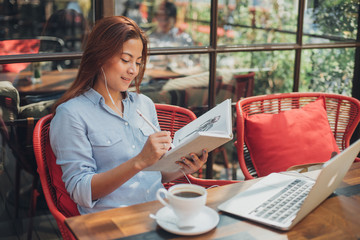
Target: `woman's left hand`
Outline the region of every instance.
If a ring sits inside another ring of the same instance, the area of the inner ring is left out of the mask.
[[[208,151],[205,149],[203,149],[203,153],[201,157],[199,158],[196,154],[192,153],[190,154],[191,158],[192,159],[189,159],[184,157],[183,156],[182,161],[177,161],[177,164],[179,164],[186,175],[187,174],[191,174],[199,170],[207,161],[208,155]]]

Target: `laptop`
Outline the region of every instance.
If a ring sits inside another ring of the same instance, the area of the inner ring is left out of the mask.
[[[315,180],[302,174],[295,172],[291,172],[273,173],[263,178],[249,188],[224,202],[218,206],[219,210],[282,230],[289,230],[327,198],[339,185],[349,169],[360,150],[360,139],[354,143],[343,151],[323,164],[322,169]]]

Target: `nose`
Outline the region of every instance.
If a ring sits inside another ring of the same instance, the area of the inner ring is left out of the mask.
[[[134,63],[130,64],[130,65],[128,69],[128,73],[132,75],[136,74],[137,69],[136,64],[137,63]]]

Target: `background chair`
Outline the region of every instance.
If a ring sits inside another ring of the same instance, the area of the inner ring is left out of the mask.
[[[25,106],[19,106],[20,98],[18,92],[10,82],[6,81],[0,81],[0,98],[1,120],[5,127],[3,127],[3,144],[6,143],[9,147],[10,150],[16,161],[15,172],[15,189],[7,194],[7,197],[13,200],[15,211],[15,218],[19,217],[20,195],[21,190],[20,187],[22,171],[29,173],[33,178],[30,187],[30,195],[28,199],[22,198],[22,200],[28,200],[29,208],[29,212],[28,214],[30,219],[28,229],[28,239],[30,239],[32,235],[32,229],[33,217],[36,211],[38,195],[39,197],[41,194],[41,190],[38,186],[38,175],[36,169],[36,163],[32,145],[32,140],[33,130],[36,123],[37,119],[48,112],[53,102],[42,102]]]
[[[250,72],[246,74],[241,74],[235,75],[233,76],[235,80],[235,94],[237,101],[241,99],[242,98],[253,96],[254,85],[255,79],[255,72]]]
[[[236,123],[237,137],[236,146],[240,167],[246,179],[252,179],[258,176],[253,164],[248,147],[245,142],[245,127],[246,129],[245,117],[263,113],[272,114],[276,114],[293,109],[299,109],[321,97],[325,97],[326,112],[329,123],[337,145],[340,151],[344,150],[350,143],[350,139],[354,131],[360,120],[360,101],[354,98],[337,94],[319,93],[286,93],[282,94],[275,94],[251,97],[243,99],[237,102],[236,107],[237,118]],[[302,149],[300,145],[298,149]],[[318,160],[314,159],[314,163]]]
[[[37,39],[40,40],[40,46],[39,51],[40,53],[59,52],[63,52],[65,47],[65,43],[63,39],[59,37],[51,36],[37,36]],[[51,62],[43,62],[41,68],[41,70],[56,70],[61,71],[65,68],[67,68],[65,61],[59,61],[55,60]]]
[[[37,187],[38,183],[38,176],[36,172],[36,168],[32,163],[33,158],[27,146],[31,145],[32,140],[28,137],[27,133],[32,135],[32,131],[34,124],[34,118],[18,119],[19,109],[19,95],[15,88],[8,81],[0,82],[0,99],[2,134],[2,139],[3,145],[6,143],[10,149],[16,160],[15,175],[15,187],[14,192],[7,192],[7,198],[13,198],[15,211],[15,218],[18,218],[19,214],[20,190],[21,170],[24,170],[31,175],[33,179],[30,190],[29,205],[29,212],[28,214],[30,219],[28,227],[28,239],[31,239],[32,231],[33,217],[35,214],[37,198],[39,195],[39,191]],[[5,156],[5,148],[3,148],[3,156]]]

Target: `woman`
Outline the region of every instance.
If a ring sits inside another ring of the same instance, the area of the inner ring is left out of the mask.
[[[196,171],[208,160],[206,150],[200,159],[195,154],[192,159],[186,159],[178,163],[183,168],[177,172],[170,173],[142,170],[158,161],[169,148],[171,141],[170,133],[163,131],[155,133],[151,127],[136,112],[137,108],[159,128],[156,112],[153,102],[147,97],[139,93],[139,87],[143,77],[147,58],[147,39],[143,32],[134,21],[125,17],[109,17],[101,20],[97,23],[90,35],[84,51],[77,78],[72,85],[55,106],[56,112],[50,127],[50,139],[52,148],[57,158],[57,163],[62,167],[65,186],[71,197],[78,205],[79,212],[82,214],[155,200],[156,191],[162,187],[162,183],[181,177],[184,173],[188,174]],[[128,88],[134,80],[137,92],[129,92]]]

